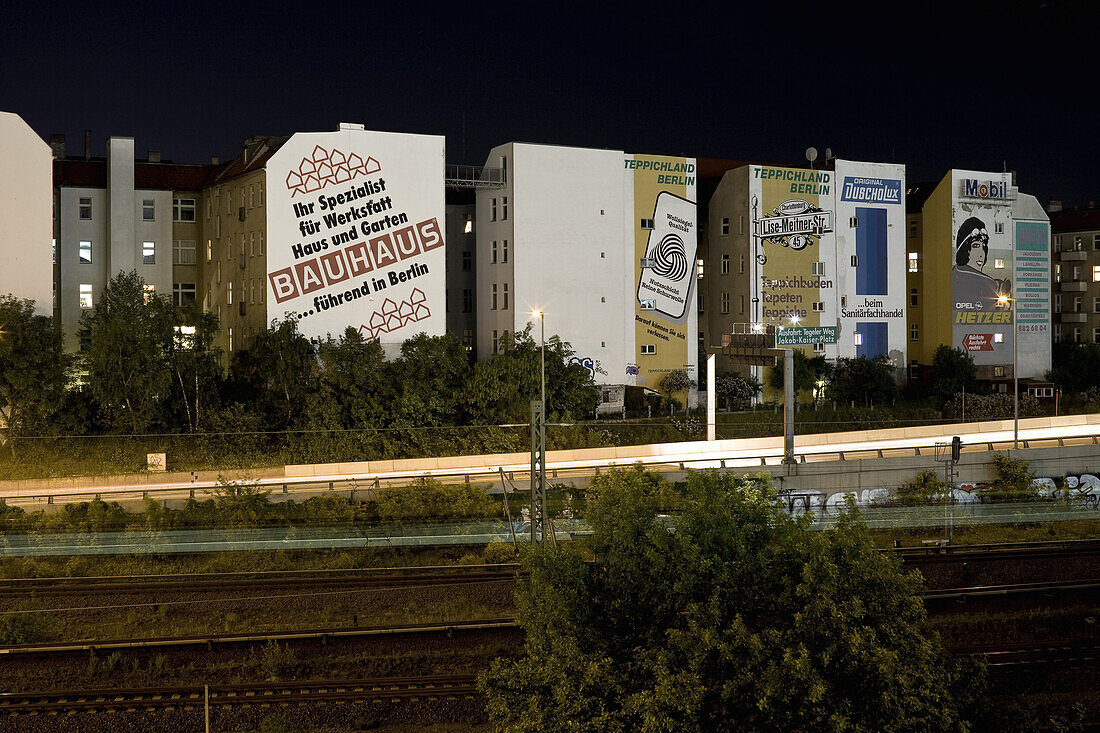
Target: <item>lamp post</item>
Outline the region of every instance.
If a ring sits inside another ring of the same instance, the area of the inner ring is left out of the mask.
[[[1009,297],[1001,294],[997,299],[1000,304],[1005,305],[1011,302],[1013,333],[1013,354],[1012,358],[1014,394],[1014,449],[1019,449],[1018,428],[1019,418],[1018,409],[1019,405],[1018,394],[1018,378],[1017,359],[1018,349],[1017,345],[1018,339],[1018,326],[1017,319],[1018,315],[1015,308],[1016,297]]]
[[[546,413],[545,396],[545,313],[537,308],[530,313],[539,319],[540,325],[540,399],[537,413],[533,408],[532,413],[531,510],[531,538],[532,548],[536,543],[536,525],[541,523],[541,539],[545,542],[548,523],[546,512],[545,489],[545,417]]]

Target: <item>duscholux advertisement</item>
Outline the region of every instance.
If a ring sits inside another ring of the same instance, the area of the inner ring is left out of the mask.
[[[749,201],[751,211],[754,264],[754,322],[786,326],[793,325],[806,326],[835,325],[835,245],[833,237],[835,219],[833,210],[835,175],[832,171],[750,166]]]
[[[367,338],[395,345],[421,332],[439,336],[445,331],[444,137],[385,133],[360,130],[342,130],[334,133],[297,133],[268,161],[268,277],[269,311],[274,317],[288,313],[298,318],[302,334],[311,337],[337,336],[350,325]]]
[[[633,173],[635,280],[635,335],[637,362],[626,367],[637,376],[637,384],[654,388],[667,373],[676,369],[686,369],[693,380],[697,378],[697,310],[696,303],[697,281],[696,162],[691,158],[644,156],[626,156],[625,168]]]
[[[1013,258],[1012,243],[1013,230],[1011,203],[1016,191],[1001,174],[955,170],[953,174],[953,245],[952,290],[954,306],[953,345],[966,351],[978,365],[1006,364],[1005,354],[1012,354],[1013,301],[1004,298],[1013,298],[1012,277]]]
[[[888,356],[898,366],[906,364],[907,335],[906,330],[905,165],[836,160],[835,166],[836,186],[836,273],[839,291],[847,297],[839,306],[840,339],[836,356],[848,358],[862,356],[869,358]],[[826,346],[826,356],[834,356]]]

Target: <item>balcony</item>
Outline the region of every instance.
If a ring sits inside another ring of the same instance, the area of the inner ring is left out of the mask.
[[[1087,253],[1082,250],[1072,250],[1068,251],[1064,251],[1060,253],[1060,260],[1064,262],[1075,261],[1083,261],[1087,259]]]
[[[1087,314],[1083,312],[1068,312],[1060,314],[1060,319],[1062,323],[1085,323],[1087,319]]]
[[[504,168],[448,164],[445,167],[445,185],[460,188],[472,188],[476,189],[501,188],[506,184],[506,172]]]
[[[1083,281],[1069,281],[1060,283],[1060,292],[1082,292],[1086,291],[1087,283]]]

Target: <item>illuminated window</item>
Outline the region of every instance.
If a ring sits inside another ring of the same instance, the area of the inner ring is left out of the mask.
[[[993,339],[994,343],[1004,343],[1004,333],[995,333]]]
[[[233,305],[233,281],[231,280],[226,283],[226,297],[227,305]]]
[[[78,259],[80,264],[91,264],[92,260],[92,250],[90,241],[80,241],[78,244]]]
[[[79,304],[81,309],[89,309],[93,308],[92,284],[79,284]]]
[[[701,259],[697,259],[697,277],[701,279],[704,277],[704,261]]]
[[[918,272],[918,252],[908,252],[908,271],[914,273]]]
[[[863,344],[863,335],[858,331],[854,333],[854,344],[858,346]]]
[[[146,304],[150,303],[154,300],[155,296],[155,285],[151,284],[143,284],[143,299]]]
[[[993,377],[1003,377],[1005,374],[1004,366],[993,366]]]
[[[1092,275],[1093,282],[1100,282],[1100,265],[1094,265],[1092,269]]]
[[[147,265],[151,265],[155,264],[155,246],[154,242],[146,241],[142,243],[142,256],[143,264]]]
[[[994,269],[1004,269],[1005,265],[1005,260],[1001,258],[995,258],[994,263]]]

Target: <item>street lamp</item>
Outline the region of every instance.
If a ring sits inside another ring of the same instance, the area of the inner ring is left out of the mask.
[[[532,548],[536,543],[536,523],[542,524],[542,538],[545,542],[548,521],[545,496],[545,418],[546,414],[545,391],[545,315],[543,311],[536,309],[531,311],[531,315],[538,318],[540,323],[540,399],[538,415],[532,409],[531,458],[531,540]]]
[[[996,299],[1000,305],[1004,306],[1012,301],[1013,347],[1013,363],[1014,405],[1014,449],[1018,449],[1018,424],[1019,420],[1018,409],[1019,402],[1018,397],[1017,343],[1018,341],[1018,328],[1017,315],[1014,304],[1018,298],[1001,295]]]

